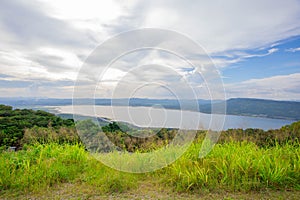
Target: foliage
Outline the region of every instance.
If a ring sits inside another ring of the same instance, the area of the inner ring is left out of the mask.
[[[113,123],[109,123],[107,126],[103,126],[102,129],[104,132],[112,132],[119,131],[123,132],[119,125],[118,126],[117,122],[111,122]]]
[[[54,185],[67,182],[84,182],[91,185],[98,186],[104,192],[121,192],[130,188],[134,187],[135,177],[131,175],[115,171],[101,164],[91,157],[85,150],[83,146],[79,144],[64,144],[50,143],[48,144],[38,144],[27,146],[22,150],[15,152],[2,152],[0,155],[0,190],[9,190],[26,191],[43,190]]]
[[[63,119],[52,114],[44,111],[38,110],[36,111],[28,109],[17,109],[13,110],[11,106],[0,105],[0,146],[21,146],[20,142],[23,137],[25,130],[35,127],[43,127],[45,128],[50,127],[55,128],[66,127],[70,127],[74,126],[74,121],[71,119]]]
[[[126,124],[119,122],[114,122],[106,126],[100,127],[90,120],[84,120],[77,123],[77,128],[79,132],[81,139],[88,149],[94,152],[108,152],[112,150],[107,144],[108,140],[120,149],[122,149],[131,152],[139,151],[140,152],[145,152],[160,148],[168,144],[176,135],[179,129],[168,129],[164,128],[160,129],[150,129],[152,128],[145,129],[126,127]],[[249,128],[244,130],[242,129],[230,129],[226,131],[222,131],[221,135],[218,141],[219,145],[226,142],[237,141],[247,141],[252,142],[261,147],[266,147],[278,145],[283,145],[289,142],[293,143],[298,141],[300,137],[300,121],[275,130],[271,130],[265,131],[261,129],[255,129]],[[197,133],[196,138],[200,139],[204,139],[206,132],[198,130]]]
[[[289,142],[291,143],[298,142],[300,137],[300,121],[293,123],[289,125],[284,126],[279,129],[265,131],[261,129],[255,129],[249,128],[244,130],[242,129],[231,129],[224,131],[223,130],[221,136],[219,139],[219,143],[222,143],[232,141],[250,141],[258,145],[258,146],[265,147],[279,145],[283,145]]]
[[[79,144],[59,144],[55,143],[27,145],[22,150],[15,152],[2,152],[0,155],[0,190],[16,192],[43,191],[47,188],[58,185],[62,183],[75,183],[91,185],[101,193],[117,193],[126,191],[139,186],[139,182],[143,180],[149,181],[158,179],[162,180],[160,187],[169,186],[173,187],[175,191],[184,192],[199,192],[205,190],[217,190],[224,189],[228,191],[252,191],[263,190],[267,188],[276,189],[299,189],[300,177],[300,152],[299,143],[280,145],[267,148],[261,148],[251,142],[226,142],[223,144],[218,144],[205,158],[198,158],[198,154],[203,140],[198,140],[193,143],[185,154],[178,160],[167,167],[151,173],[145,174],[133,174],[125,173],[111,169],[96,160]],[[111,157],[115,154],[111,152]]]
[[[29,129],[25,129],[24,135],[20,142],[21,146],[28,144],[35,144],[37,143],[42,144],[55,142],[61,144],[66,143],[73,144],[80,143],[81,141],[79,137],[75,128],[76,127],[62,127],[56,128],[50,127],[44,128],[46,127],[41,127],[33,126],[35,127]]]
[[[198,158],[197,156],[202,144],[198,141],[191,146],[188,152],[177,161],[163,171],[167,174],[165,180],[172,185],[179,191],[189,191],[205,189],[213,190],[222,188],[237,191],[242,191],[259,190],[265,188],[272,188],[276,189],[283,188],[299,188],[300,178],[300,149],[299,143],[287,144],[281,146],[277,145],[273,147],[265,148],[260,148],[252,142],[228,142],[216,145],[210,154],[204,158]]]
[[[81,141],[86,145],[86,148],[93,152],[108,152],[116,148],[132,152],[138,151],[142,152],[149,151],[155,149],[161,148],[174,138],[176,134],[177,130],[173,129],[168,129],[164,128],[160,129],[136,129],[129,127],[124,123],[118,122],[113,122],[105,126],[100,127],[96,125],[93,121],[89,120],[82,120],[77,123],[76,127],[80,136]],[[109,147],[109,143],[113,143],[115,148]]]
[[[144,179],[154,180],[159,179],[163,180],[162,186],[166,185],[172,187],[177,191],[182,192],[223,189],[233,191],[248,191],[263,190],[268,188],[275,189],[293,189],[298,190],[300,186],[300,147],[299,143],[300,131],[300,121],[283,127],[277,130],[264,131],[259,129],[232,129],[222,132],[219,142],[205,158],[198,158],[204,136],[206,131],[198,131],[196,140],[180,159],[167,167],[148,174],[131,174],[119,172],[105,166],[93,158],[85,149],[97,151],[101,147],[107,157],[113,157],[117,152],[111,152],[110,146],[105,146],[109,140],[122,149],[139,154],[161,148],[169,143],[177,133],[177,129],[135,129],[118,122],[110,124],[101,128],[90,120],[79,121],[75,128],[72,120],[64,120],[44,111],[35,111],[26,109],[20,110],[14,110],[9,106],[0,105],[0,111],[1,142],[15,137],[18,145],[23,145],[23,149],[15,152],[1,151],[0,158],[0,191],[41,191],[48,187],[65,183],[84,183],[98,188],[100,192],[107,193],[123,192],[138,186],[139,180]],[[13,144],[7,141],[4,145]],[[80,135],[80,140],[76,132]],[[21,133],[19,137],[16,133]]]
[[[138,151],[143,152],[158,149],[169,143],[175,136],[178,130],[176,129],[168,129],[164,128],[160,129],[143,129],[121,122],[113,122],[101,127],[97,126],[92,120],[84,120],[77,122],[76,129],[75,128],[73,120],[67,119],[63,119],[47,112],[39,110],[35,111],[27,109],[17,109],[13,110],[11,106],[0,105],[0,146],[17,146],[19,147],[23,145],[37,142],[42,143],[53,142],[64,143],[62,142],[78,143],[82,141],[88,149],[94,152],[99,151],[108,152],[113,149],[107,145],[110,140],[117,148],[133,152]],[[285,126],[279,129],[266,131],[259,129],[231,129],[222,132],[221,136],[218,142],[221,143],[233,141],[247,141],[252,142],[262,147],[273,146],[276,144],[284,144],[287,142],[294,142],[299,140],[300,134],[300,122],[296,122],[292,124]],[[203,139],[206,133],[205,131],[197,131],[197,138]]]

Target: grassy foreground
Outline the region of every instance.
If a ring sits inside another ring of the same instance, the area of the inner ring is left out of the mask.
[[[293,191],[288,197],[299,197],[300,183],[300,150],[298,142],[289,143],[267,147],[259,147],[251,142],[227,142],[223,144],[218,144],[205,158],[199,159],[198,155],[201,145],[201,140],[193,143],[189,149],[179,160],[165,168],[150,173],[140,174],[133,174],[116,171],[105,166],[91,156],[81,145],[59,144],[55,143],[30,145],[17,152],[1,152],[0,157],[0,198],[22,198],[28,195],[55,195],[51,191],[59,191],[65,187],[67,191],[73,189],[70,195],[64,198],[76,197],[83,193],[85,198],[90,198],[96,193],[101,198],[117,195],[120,199],[131,193],[151,193],[154,187],[154,195],[159,195],[161,190],[166,190],[174,197],[193,198],[197,195],[214,193],[218,196],[212,198],[220,198],[235,193],[247,193],[271,191],[275,194],[282,191],[279,195],[284,195],[286,191]]]

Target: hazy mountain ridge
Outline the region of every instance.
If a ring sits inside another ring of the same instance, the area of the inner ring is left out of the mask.
[[[284,119],[300,120],[300,102],[292,101],[280,101],[260,99],[238,98],[230,99],[226,101],[227,112],[226,113],[230,115],[256,116],[271,118]],[[210,109],[211,105],[207,105],[200,111],[203,112],[210,113]],[[220,106],[217,102],[214,106]]]
[[[118,106],[146,106],[163,107],[167,109],[179,109],[197,111],[205,113],[211,113],[212,104],[214,107],[214,112],[221,114],[225,113],[220,109],[224,102],[220,101],[214,101],[198,99],[197,101],[193,100],[187,100],[165,99],[149,99],[143,98],[121,99],[74,99],[76,100],[68,99],[60,99],[46,98],[42,99],[24,98],[0,98],[0,104],[4,104],[16,107],[53,106],[57,106],[72,105],[73,100],[76,105],[102,105],[107,106],[111,105]],[[241,98],[226,99],[226,114],[232,115],[257,116],[271,118],[283,119],[300,120],[300,101],[281,101],[261,99]]]

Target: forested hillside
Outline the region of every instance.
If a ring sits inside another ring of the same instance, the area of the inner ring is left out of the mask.
[[[63,119],[52,114],[44,111],[39,110],[35,111],[30,109],[14,109],[10,106],[0,105],[0,146],[15,146],[19,147],[21,145],[21,141],[27,129],[34,128],[47,128],[55,130],[61,129],[59,128],[63,127],[74,127],[74,121],[71,119]]]
[[[230,99],[226,101],[226,114],[231,115],[255,116],[280,119],[300,120],[300,102],[292,101],[279,101],[259,99],[241,98],[236,98],[234,99]],[[206,113],[211,113],[211,104],[208,104],[200,106],[200,111]],[[219,103],[215,103],[214,105],[217,111],[222,109],[217,108],[223,105]]]
[[[78,122],[76,128],[73,119],[65,119],[50,113],[41,110],[36,111],[28,109],[14,109],[10,106],[0,105],[0,146],[12,146],[21,147],[25,144],[29,144],[37,142],[42,143],[55,142],[64,143],[62,142],[74,143],[83,142],[87,147],[94,146],[99,150],[106,151],[104,141],[108,139],[121,149],[133,152],[137,150],[140,151],[148,151],[155,148],[159,148],[165,145],[175,137],[177,129],[146,129],[142,130],[139,128],[126,123],[118,122],[104,122],[100,121],[101,127],[97,126],[94,122],[84,119]],[[243,141],[245,140],[253,142],[260,146],[264,146],[284,143],[298,140],[300,137],[300,121],[275,130],[270,130],[266,131],[259,129],[230,129],[222,132],[219,143],[227,142],[232,140],[237,141]],[[108,136],[101,143],[94,140],[102,131]],[[207,131],[197,131],[197,137],[203,139]],[[137,134],[149,135],[149,137],[141,138]],[[99,145],[103,143],[103,146]],[[77,131],[79,131],[79,136]]]

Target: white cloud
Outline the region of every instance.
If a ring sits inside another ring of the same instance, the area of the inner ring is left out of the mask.
[[[290,48],[285,50],[288,52],[294,52],[292,53],[299,51],[300,51],[300,47],[296,48]]]
[[[231,98],[238,97],[261,98],[265,98],[283,100],[299,100],[300,98],[299,87],[300,89],[300,73],[295,73],[293,74],[285,75],[281,75],[270,77],[259,79],[253,79],[241,82],[242,83],[229,84],[225,85],[226,93],[227,93],[227,97]]]
[[[219,55],[224,55],[222,56],[226,58],[220,58],[212,56],[212,59],[217,68],[223,68],[228,66],[245,60],[249,58],[260,57],[268,56],[280,50],[277,48],[270,48],[272,49],[268,49],[266,53],[258,53],[252,54],[241,51],[225,52],[221,54],[219,53],[216,54]]]
[[[296,0],[277,1],[267,0],[239,1],[235,0],[221,1],[214,0],[210,1],[196,1],[190,2],[175,0],[167,0],[163,1],[155,0],[150,2],[142,1],[135,1],[125,2],[121,0],[103,1],[92,0],[71,2],[67,0],[33,0],[25,2],[12,0],[5,2],[1,2],[0,11],[0,74],[11,75],[7,80],[38,80],[43,79],[49,81],[75,80],[79,67],[92,50],[99,44],[115,34],[137,28],[149,27],[169,29],[185,34],[198,43],[212,56],[217,67],[225,67],[249,58],[267,56],[279,51],[275,47],[280,41],[293,36],[300,35],[300,2]],[[172,66],[178,74],[193,82],[195,88],[200,88],[201,82],[192,69],[175,59],[164,59],[152,53],[142,56],[138,56],[139,62],[130,59],[117,62],[121,66],[107,72],[104,78],[108,82],[123,77],[129,65],[135,65],[158,64]],[[266,83],[283,80],[274,77],[269,79],[257,80],[257,83],[251,82],[244,82],[238,86],[230,86],[232,94],[244,89],[243,86],[251,86],[253,90],[248,96],[263,94],[255,91],[255,85],[262,90],[275,91]],[[49,96],[71,95],[70,86],[50,86],[45,89],[45,85],[39,87],[49,91]],[[168,76],[161,74],[155,71],[147,71],[147,77],[167,80]],[[204,73],[211,67],[209,60],[199,60],[198,63]],[[15,94],[6,92],[2,88],[0,95],[17,95],[26,94],[25,90],[19,93],[14,90]],[[283,94],[288,91],[288,87],[294,88],[290,79],[286,88],[282,88]],[[105,85],[103,95],[108,94],[112,83]],[[293,52],[300,51],[299,47],[286,50]],[[39,90],[40,94],[44,95],[43,90]],[[135,79],[142,78],[136,75]],[[277,92],[281,99],[281,93]],[[127,43],[136,42],[132,40]]]
[[[143,7],[144,9],[140,11],[143,19],[141,25],[147,27],[152,27],[169,28],[183,33],[188,35],[202,45],[210,52],[220,52],[233,49],[240,49],[257,48],[272,44],[277,41],[300,33],[300,25],[299,21],[300,13],[300,2],[296,0],[279,1],[267,0],[242,1],[230,0],[225,2],[219,1],[195,1],[191,3],[180,1],[168,0],[170,1],[152,1]]]
[[[105,2],[96,0],[92,0],[78,1],[71,2],[68,0],[52,0],[48,1],[40,0],[47,5],[48,9],[47,10],[50,14],[50,16],[65,20],[92,20],[97,19],[103,23],[107,23],[108,21],[116,19],[121,13],[121,5],[117,2],[113,0]]]
[[[238,1],[234,0],[229,0],[225,2],[212,0],[213,1],[202,1],[184,2],[177,0],[168,0],[164,1],[154,0],[150,2],[140,1],[133,1],[125,3],[121,1],[100,1],[92,0],[71,2],[67,0],[55,0],[53,1],[42,1],[45,5],[47,11],[51,16],[68,22],[75,26],[79,24],[83,25],[82,29],[86,23],[100,35],[109,30],[109,33],[115,34],[121,31],[127,31],[133,28],[150,27],[170,29],[180,32],[189,36],[200,44],[210,53],[222,52],[234,49],[241,49],[258,48],[272,45],[277,42],[283,39],[300,34],[300,2],[296,0],[277,1],[269,0]]]

